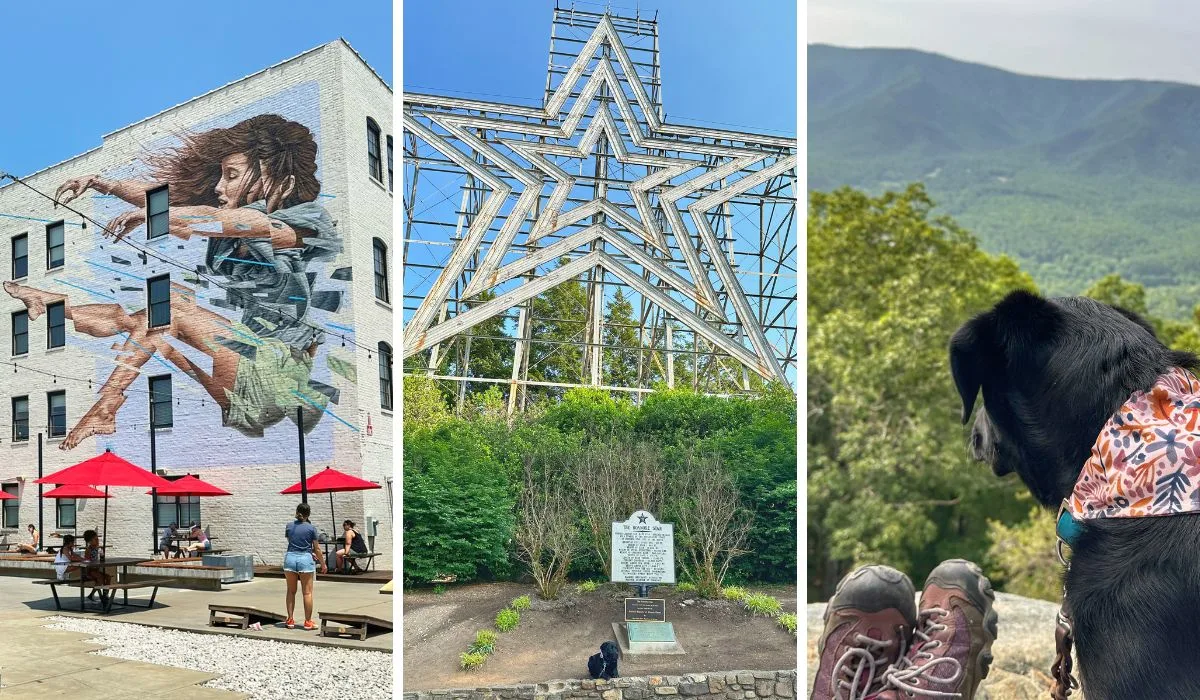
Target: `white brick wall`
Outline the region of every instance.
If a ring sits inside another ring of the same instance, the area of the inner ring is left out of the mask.
[[[386,136],[392,133],[392,93],[346,44],[338,40],[103,137],[102,146],[24,179],[35,188],[51,194],[66,179],[125,168],[149,147],[182,130],[211,128],[208,123],[237,113],[237,122],[256,113],[277,111],[286,118],[319,121],[318,162],[323,195],[321,199],[343,239],[344,252],[336,267],[348,265],[354,270],[348,309],[344,305],[337,323],[355,329],[359,349],[330,333],[324,347],[356,363],[356,383],[326,374],[322,380],[340,389],[339,402],[330,408],[358,432],[326,416],[306,440],[308,474],[329,466],[380,483],[383,489],[334,495],[337,523],[348,517],[363,525],[366,514],[379,520],[379,534],[374,543],[379,568],[392,568],[392,416],[380,408],[377,342],[392,342],[393,309],[374,300],[372,237],[382,238],[391,253],[392,194],[368,177],[366,119],[369,114],[382,128],[381,148],[386,180]],[[175,426],[157,433],[157,467],[167,474],[193,473],[235,494],[231,497],[203,499],[201,516],[228,549],[256,553],[268,563],[279,564],[284,548],[283,529],[299,499],[277,493],[299,479],[296,427],[286,419],[257,440],[220,425],[219,411],[211,402],[198,406],[202,391],[185,375],[173,371],[173,395],[188,402],[175,407]],[[44,317],[30,323],[28,356],[15,359],[22,369],[0,364],[0,482],[22,483],[19,523],[37,522],[37,433],[47,426],[47,391],[66,390],[68,429],[91,407],[96,390],[114,367],[110,341],[85,340],[67,321],[67,347],[48,351]],[[18,184],[0,187],[0,279],[11,279],[11,236],[29,233],[29,277],[22,282],[36,288],[69,293],[71,303],[105,303],[63,281],[104,293],[118,283],[112,273],[96,266],[98,230],[80,219]],[[60,440],[48,440],[44,448],[44,473],[50,473],[102,452],[107,445],[136,464],[149,467],[147,394],[127,392],[116,435],[87,440],[73,451],[59,450]],[[151,499],[143,489],[116,488],[109,502],[107,546],[113,554],[145,554],[151,547]],[[56,271],[46,271],[45,223],[22,218],[56,220],[66,216],[66,266]],[[183,272],[152,260],[143,265],[132,247],[104,241],[104,251],[131,260],[130,270],[142,277],[169,271],[178,283]],[[32,440],[21,444],[11,441],[11,396],[29,395]],[[11,313],[25,306],[0,291],[0,361],[11,362]],[[87,194],[71,205],[103,222],[110,216],[108,200]],[[203,241],[170,239],[161,252],[192,262]],[[99,501],[79,505],[78,530],[99,526],[104,505]],[[330,528],[329,497],[311,493],[312,521],[320,528]],[[147,377],[170,371],[154,358],[143,369]],[[54,502],[45,500],[45,530],[54,530]],[[319,101],[302,101],[315,81]],[[28,371],[63,372],[62,380]],[[144,392],[147,383],[141,378],[132,386]],[[92,385],[64,377],[92,378]],[[112,290],[125,301],[133,293]],[[223,313],[235,320],[241,313]],[[193,360],[204,355],[188,351]]]

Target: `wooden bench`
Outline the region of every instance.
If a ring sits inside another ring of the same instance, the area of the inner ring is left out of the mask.
[[[107,594],[107,601],[104,609],[105,613],[110,612],[114,600],[116,591],[121,591],[123,595],[123,605],[131,606],[128,599],[128,593],[129,589],[148,588],[153,588],[148,604],[140,607],[153,608],[154,603],[159,587],[172,583],[171,579],[146,579],[141,581],[113,583],[94,586],[95,590],[101,591],[102,595]]]
[[[366,640],[371,627],[392,631],[393,627],[392,622],[384,619],[366,615],[347,613],[332,613],[320,612],[319,616],[321,620],[320,631],[320,636],[332,636],[357,635],[360,640]]]
[[[373,552],[359,553],[352,552],[346,555],[345,559],[353,573],[363,573],[370,570],[374,564],[374,558],[379,555]],[[366,559],[366,566],[361,568],[357,560]]]
[[[200,558],[206,554],[211,555],[222,554],[229,550],[215,547],[211,549],[204,549],[191,552],[185,549],[176,550],[173,558]]]
[[[286,621],[286,615],[270,612],[255,608],[217,604],[210,604],[208,608],[210,613],[209,626],[226,625],[235,625],[245,630],[255,621],[275,624]]]

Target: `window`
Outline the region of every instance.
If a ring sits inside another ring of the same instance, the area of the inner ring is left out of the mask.
[[[379,238],[373,238],[374,266],[374,274],[375,296],[386,303],[389,299],[388,290],[387,247]]]
[[[154,428],[167,428],[173,426],[171,375],[163,375],[149,378],[151,423]]]
[[[28,311],[13,312],[11,316],[12,322],[12,353],[14,356],[19,355],[25,355],[28,351]]]
[[[369,170],[370,176],[377,181],[382,183],[383,179],[382,170],[380,142],[381,131],[378,125],[372,119],[368,117],[367,122],[367,130]]]
[[[168,202],[168,187],[164,186],[147,193],[147,237],[152,239],[168,234],[169,207]]]
[[[63,266],[65,262],[65,223],[60,221],[47,226],[46,230],[47,248],[47,269],[55,269]]]
[[[147,280],[149,316],[148,314],[148,323],[150,328],[154,328],[169,325],[171,321],[171,314],[169,294],[170,290],[170,281],[169,274]]]
[[[4,493],[15,498],[0,501],[3,511],[2,523],[0,526],[7,528],[19,528],[19,498],[19,485],[15,483],[5,483],[0,485]]]
[[[61,529],[74,529],[76,526],[76,508],[77,500],[73,499],[58,499],[56,507],[56,528]]]
[[[392,350],[390,345],[381,341],[378,345],[381,408],[391,411],[393,404],[392,371]]]
[[[394,177],[393,172],[393,137],[390,135],[386,137],[387,159],[388,191],[393,192],[393,181]]]
[[[64,437],[66,434],[66,406],[65,391],[58,391],[47,393],[48,405],[48,417],[49,435],[51,438],[58,437]]]
[[[158,523],[160,527],[165,527],[174,521],[181,529],[187,528],[190,523],[201,524],[200,498],[196,496],[185,496],[181,497],[169,496],[157,496]],[[165,477],[173,481],[171,477]]]
[[[65,343],[65,302],[58,302],[47,305],[48,348],[64,347]]]
[[[28,234],[22,234],[11,239],[12,266],[12,280],[20,279],[28,276]]]
[[[12,426],[12,439],[14,442],[19,441],[27,441],[29,438],[29,408],[27,395],[26,396],[13,397],[11,401],[13,421]]]

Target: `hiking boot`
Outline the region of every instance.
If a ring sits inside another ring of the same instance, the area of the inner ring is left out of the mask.
[[[992,659],[991,646],[997,636],[998,617],[993,608],[994,594],[989,581],[976,564],[962,560],[948,560],[929,573],[921,599],[912,645],[905,656],[883,675],[885,691],[879,694],[877,700],[892,700],[946,698],[973,698],[980,682],[987,676]]]
[[[861,700],[882,689],[882,678],[885,671],[903,655],[916,619],[915,591],[910,579],[898,570],[880,565],[860,568],[846,576],[839,584],[824,613],[825,627],[818,643],[819,667],[810,700]]]

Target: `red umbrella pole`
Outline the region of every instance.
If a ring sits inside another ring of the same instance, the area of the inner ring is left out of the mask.
[[[106,484],[105,489],[104,509],[103,522],[102,545],[102,552],[106,552],[107,522],[108,492],[109,488]]]

